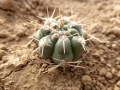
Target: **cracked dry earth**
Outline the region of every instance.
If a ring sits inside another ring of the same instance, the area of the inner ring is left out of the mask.
[[[120,90],[120,1],[118,0],[61,0],[7,0],[0,0],[0,90]],[[58,15],[58,11],[59,5],[61,8],[60,10],[62,15],[72,16],[70,14],[74,14],[78,16],[73,20],[79,20],[87,17],[87,19],[82,22],[89,25],[84,28],[87,32],[100,39],[106,41],[105,43],[101,43],[95,40],[91,40],[92,46],[88,41],[87,46],[90,50],[90,51],[86,57],[81,64],[86,69],[78,69],[73,70],[72,68],[68,70],[63,75],[60,70],[56,69],[50,72],[45,74],[40,74],[48,69],[53,66],[51,66],[42,62],[37,53],[33,53],[36,47],[35,43],[33,43],[27,47],[22,47],[31,39],[27,37],[32,35],[35,31],[35,24],[27,20],[31,20],[42,24],[42,20],[37,17],[38,15],[42,17],[46,17],[46,9],[47,5],[49,8],[49,13],[51,14],[55,7],[56,11],[55,15]]]

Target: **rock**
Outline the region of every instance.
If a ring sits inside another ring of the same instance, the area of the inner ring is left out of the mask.
[[[43,63],[42,68],[46,68],[48,65],[49,64],[44,64]]]
[[[120,70],[120,65],[116,65],[116,68]]]
[[[112,31],[110,32],[118,36],[119,38],[120,36],[120,28],[118,27],[114,27]]]
[[[98,58],[99,56],[100,58],[100,53],[98,52],[97,52],[92,55]]]
[[[98,82],[96,83],[97,85],[98,86],[103,90],[102,88],[104,87],[102,83]]]
[[[5,51],[4,50],[0,50],[0,59],[5,55]]]
[[[117,74],[117,70],[114,68],[112,68],[111,71],[112,74],[115,75]]]
[[[119,77],[120,79],[120,71],[117,73],[117,77]]]
[[[5,38],[9,36],[9,33],[4,30],[3,30],[1,31],[0,32],[0,38]]]
[[[84,83],[85,82],[91,82],[92,80],[90,76],[86,75],[85,74],[82,78],[82,82]]]
[[[120,79],[116,84],[116,85],[120,87]]]
[[[105,64],[109,67],[111,67],[113,66],[109,63]]]
[[[113,76],[111,72],[107,72],[105,76],[107,77],[105,78],[112,79],[113,77]]]
[[[16,35],[12,35],[7,39],[10,41],[15,40],[16,39]]]
[[[90,76],[86,75],[85,74],[82,78],[82,82],[84,85],[84,90],[92,90],[93,86],[92,85],[92,80]]]
[[[104,64],[106,64],[106,60],[102,57],[100,57],[100,61]]]
[[[112,44],[112,48],[117,50],[119,48],[116,44]]]
[[[120,79],[115,85],[114,90],[120,90]]]
[[[0,18],[0,25],[3,25],[4,24],[6,20],[4,18]]]
[[[31,10],[31,14],[36,16],[37,14],[38,13],[34,10]]]
[[[98,86],[94,87],[97,89],[95,90],[100,90],[100,87]]]
[[[116,61],[115,64],[118,65],[119,65],[120,62],[118,61]]]
[[[107,70],[104,68],[102,68],[99,73],[101,74],[99,75],[105,75]]]
[[[117,57],[116,59],[119,63],[120,61],[120,57]]]
[[[5,50],[6,49],[6,45],[4,44],[0,44],[0,49]]]
[[[116,86],[115,85],[114,90],[120,90],[120,88]]]

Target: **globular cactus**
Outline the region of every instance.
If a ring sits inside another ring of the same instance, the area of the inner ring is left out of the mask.
[[[85,46],[86,42],[85,37],[86,37],[86,33],[82,30],[81,25],[80,26],[77,22],[73,21],[68,17],[59,17],[58,19],[50,18],[46,19],[43,26],[38,30],[37,31],[34,36],[34,39],[38,47],[37,49],[40,56],[45,59],[52,59],[52,61],[56,64],[57,64],[61,61],[58,60],[64,60],[68,62],[75,61],[79,60],[81,55],[85,50]]]

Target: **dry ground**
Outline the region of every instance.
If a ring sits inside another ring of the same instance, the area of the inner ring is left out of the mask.
[[[0,90],[120,90],[120,1],[118,0],[0,0]],[[86,46],[90,49],[90,53],[86,56],[85,60],[80,64],[86,68],[84,69],[77,69],[73,70],[73,69],[66,71],[66,74],[62,74],[59,70],[53,70],[53,71],[43,75],[40,73],[46,70],[51,66],[47,64],[43,64],[42,62],[36,53],[32,53],[35,48],[35,44],[33,43],[28,47],[21,47],[24,45],[31,39],[27,38],[32,35],[35,30],[34,24],[27,20],[31,20],[42,24],[42,20],[37,17],[38,15],[42,17],[47,17],[46,13],[46,8],[48,5],[49,9],[49,13],[51,14],[55,7],[56,11],[55,15],[58,15],[58,11],[59,5],[61,8],[60,10],[62,15],[70,16],[74,14],[78,16],[73,20],[79,20],[87,17],[87,19],[83,22],[89,25],[83,28],[89,33],[97,37],[102,40],[106,41],[106,43],[101,43],[92,39],[93,47],[89,42]]]

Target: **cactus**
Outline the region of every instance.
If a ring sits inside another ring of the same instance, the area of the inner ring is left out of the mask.
[[[47,19],[46,19],[43,26],[35,33],[34,38],[35,41],[38,47],[37,49],[40,56],[45,59],[52,59],[52,60],[55,64],[59,64],[60,61],[58,60],[64,60],[68,62],[74,61],[78,61],[76,60],[80,59],[81,54],[85,51],[85,46],[86,42],[85,38],[86,34],[81,28],[81,25],[77,24],[77,22],[71,20],[69,17],[61,17],[57,19],[51,18],[51,17]],[[72,23],[74,22],[74,24]]]

